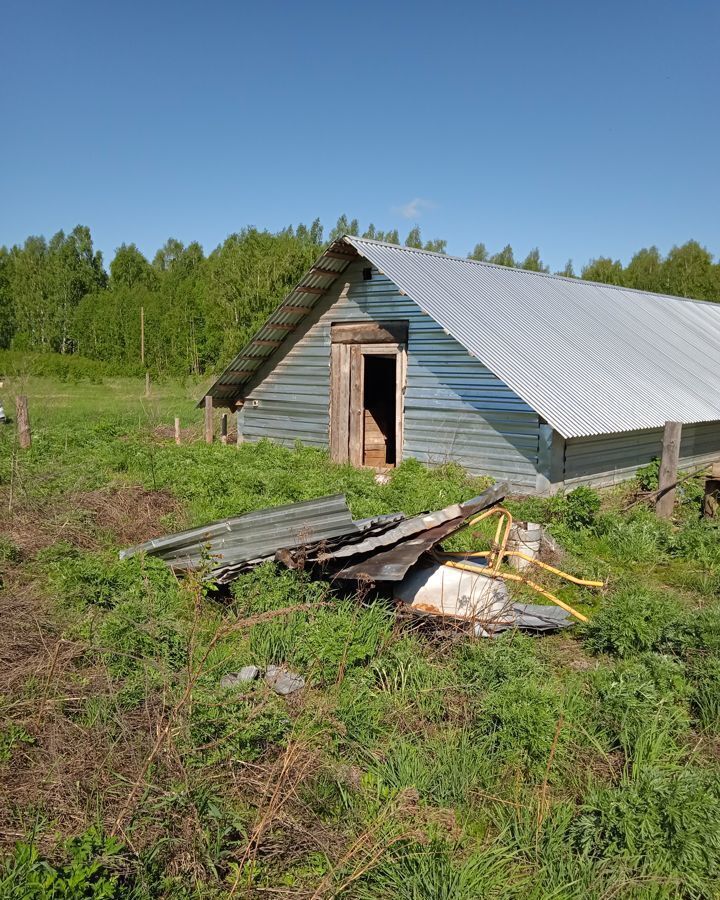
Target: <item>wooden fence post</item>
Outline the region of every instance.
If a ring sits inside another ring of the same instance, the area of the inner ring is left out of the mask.
[[[703,516],[707,518],[713,518],[720,517],[720,462],[716,462],[711,467],[710,473],[706,476],[703,506]]]
[[[29,419],[28,402],[26,395],[20,395],[16,397],[16,414],[17,424],[18,442],[21,449],[28,449],[31,445],[31,432]]]
[[[209,444],[213,444],[214,434],[213,405],[213,398],[209,395],[205,395],[205,442]]]
[[[237,433],[236,434],[236,444],[239,448],[243,442],[243,433],[242,433],[244,417],[243,416],[243,401],[237,401],[236,424]]]
[[[656,517],[667,519],[672,517],[675,502],[678,468],[682,430],[682,423],[667,421],[665,425],[663,437],[662,452],[659,474],[658,493],[656,503]]]
[[[221,417],[221,425],[220,440],[222,444],[226,445],[228,441],[228,417],[226,413],[223,413]]]
[[[150,397],[150,373],[148,369],[145,374],[145,397]]]
[[[180,421],[180,417],[175,417],[174,424],[174,429],[175,441],[176,445],[181,445]]]

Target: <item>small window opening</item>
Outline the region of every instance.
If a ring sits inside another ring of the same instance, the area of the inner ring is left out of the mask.
[[[364,380],[363,415],[364,419],[363,464],[370,467],[382,468],[395,465],[396,461],[395,435],[396,431],[396,358],[394,354],[382,355],[364,355]]]
[[[363,279],[367,281],[372,279],[372,269],[371,267],[367,267],[363,269]]]

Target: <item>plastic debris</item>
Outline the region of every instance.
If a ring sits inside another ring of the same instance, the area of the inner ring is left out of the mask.
[[[266,683],[277,693],[284,696],[294,693],[302,689],[305,685],[305,679],[298,674],[275,665],[269,665],[266,670],[265,677]]]
[[[261,671],[255,664],[242,667],[237,673],[228,673],[221,678],[220,685],[224,688],[231,688],[246,684],[257,679]]]

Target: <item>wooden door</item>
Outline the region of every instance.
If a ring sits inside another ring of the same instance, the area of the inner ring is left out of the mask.
[[[394,358],[394,446],[392,466],[398,464],[402,459],[403,437],[404,400],[406,372],[406,351],[404,343],[347,343],[336,341],[331,348],[330,399],[330,449],[331,459],[336,462],[348,462],[360,468],[366,461],[365,423],[369,419],[365,403],[365,375],[367,359],[374,356]]]

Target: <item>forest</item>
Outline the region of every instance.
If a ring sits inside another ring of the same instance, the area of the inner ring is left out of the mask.
[[[0,350],[13,350],[28,354],[58,354],[97,361],[108,374],[138,374],[144,367],[157,374],[180,375],[219,372],[332,239],[347,233],[401,244],[397,230],[383,232],[371,225],[362,232],[357,220],[342,215],[326,237],[320,220],[275,232],[249,227],[230,235],[207,256],[198,242],[185,244],[171,237],[149,261],[133,242],[119,246],[106,269],[101,252],[94,248],[90,228],[78,225],[68,235],[61,230],[50,239],[31,235],[22,245],[0,248]],[[593,257],[578,273],[585,279],[720,303],[720,262],[700,243],[690,240],[664,255],[654,246],[637,251],[627,265],[606,256]],[[467,256],[472,259],[548,273],[537,248],[517,260],[510,244],[493,254],[479,242]],[[414,226],[403,241],[406,246],[446,253],[446,240],[423,240],[419,226]],[[141,363],[141,308],[144,316],[145,360]],[[568,262],[560,275],[576,277],[572,261]]]

